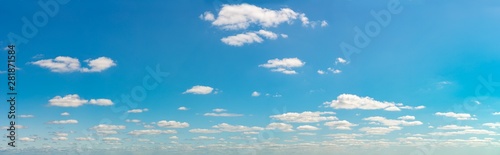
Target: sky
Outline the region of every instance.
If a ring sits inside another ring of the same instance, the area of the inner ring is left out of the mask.
[[[4,2],[0,11],[0,16],[4,23],[0,25],[0,46],[16,45],[16,84],[17,89],[16,120],[17,136],[15,149],[7,145],[10,140],[6,138],[9,119],[3,115],[0,121],[5,137],[1,139],[0,154],[141,154],[218,155],[222,154],[255,155],[324,155],[328,154],[353,155],[379,154],[390,155],[434,155],[444,154],[467,155],[479,152],[483,155],[497,155],[500,151],[500,46],[498,46],[500,2],[489,0],[468,1],[390,0],[363,1],[359,0],[281,0],[265,1],[259,0],[109,1],[49,0],[29,1],[21,0]],[[8,111],[6,86],[2,86],[0,98],[5,103],[0,107],[5,115]],[[7,77],[6,68],[0,70],[1,76]],[[7,53],[0,60],[7,61]]]

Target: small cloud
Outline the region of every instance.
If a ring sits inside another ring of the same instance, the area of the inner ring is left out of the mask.
[[[322,70],[318,70],[317,73],[321,75],[325,74],[326,73]]]
[[[42,54],[36,54],[36,55],[31,58],[34,59],[40,59],[44,57],[44,55]]]
[[[214,109],[211,111],[218,112],[221,113],[219,112],[224,112],[228,110],[225,109],[217,108],[218,109]]]
[[[322,22],[321,20],[321,27],[325,27],[329,25],[328,24],[327,21],[323,20]]]
[[[348,64],[349,62],[348,61],[344,59],[339,57],[339,58],[336,59],[335,64]]]
[[[288,35],[286,34],[280,34],[282,38],[288,38]]]
[[[212,93],[212,92],[214,89],[214,88],[207,86],[196,85],[182,93],[185,94],[197,94],[204,95]]]
[[[64,116],[69,116],[71,114],[67,112],[64,112],[59,115]]]
[[[205,12],[199,16],[200,18],[201,19],[207,21],[211,21],[215,20],[215,18],[214,14],[208,11],[206,12]]]
[[[297,72],[291,68],[296,68],[301,67],[305,65],[305,62],[304,62],[297,58],[290,58],[276,59],[278,58],[274,59],[268,60],[266,64],[263,64],[259,65],[259,67],[270,68],[272,72],[280,72],[286,74],[297,74]]]
[[[69,120],[62,120],[47,122],[50,124],[76,124],[79,122],[77,120],[71,119]]]
[[[179,107],[178,110],[184,111],[189,110],[188,108],[181,106],[183,107]]]
[[[205,113],[204,116],[220,117],[239,117],[244,115],[241,114],[225,113],[224,113]]]
[[[33,115],[21,115],[18,117],[23,118],[33,118],[35,116]]]
[[[261,95],[259,92],[255,91],[250,95],[253,97],[257,97]]]
[[[136,109],[128,110],[127,113],[141,113],[146,112],[149,110],[146,108],[144,109]]]
[[[329,68],[326,70],[333,72],[331,73],[338,74],[342,72],[342,71],[338,69]]]

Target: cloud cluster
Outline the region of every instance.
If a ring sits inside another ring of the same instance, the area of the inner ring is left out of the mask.
[[[88,67],[81,67],[80,61],[76,58],[69,57],[65,56],[59,56],[53,59],[48,59],[40,60],[33,62],[30,63],[36,65],[37,65],[43,68],[46,68],[53,72],[63,73],[64,72],[81,72],[85,73],[96,72],[101,72],[111,67],[116,66],[116,63],[111,59],[107,57],[100,57],[96,59],[88,59],[83,61],[86,62]]]
[[[56,96],[48,101],[50,106],[67,107],[77,107],[81,106],[85,104],[88,104],[102,106],[109,106],[113,105],[113,102],[111,100],[107,99],[92,99],[89,101],[90,100],[81,99],[78,94],[70,94],[63,97],[59,96]]]

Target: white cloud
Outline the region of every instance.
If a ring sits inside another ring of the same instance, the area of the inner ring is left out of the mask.
[[[189,110],[188,108],[181,106],[183,107],[179,107],[178,110],[184,111]]]
[[[33,118],[35,116],[33,115],[19,115],[20,118]]]
[[[76,138],[75,139],[75,140],[80,141],[94,141],[95,139],[91,137],[78,137]]]
[[[128,110],[127,113],[141,113],[149,111],[150,110],[146,108],[144,109],[136,109]]]
[[[284,132],[293,132],[294,130],[293,131],[293,126],[289,124],[283,123],[269,123],[271,124],[267,125],[266,129],[269,130],[280,130]]]
[[[370,121],[375,123],[379,123],[386,126],[401,126],[399,125],[406,126],[415,126],[422,125],[423,123],[419,121],[415,121],[397,120],[387,119],[387,118],[379,116],[376,116],[372,117],[365,118],[362,120]]]
[[[22,137],[18,140],[25,142],[34,142],[35,140],[35,139],[28,137]]]
[[[206,86],[196,85],[182,93],[185,94],[199,94],[203,95],[210,94],[214,89],[212,87]]]
[[[212,21],[216,19],[215,18],[214,14],[208,11],[207,12],[203,12],[205,13],[200,15],[200,19],[208,21]]]
[[[104,141],[119,141],[122,139],[115,137],[105,137],[101,139]]]
[[[334,116],[322,116],[325,115],[332,115],[336,113],[332,112],[318,112],[304,111],[306,112],[298,113],[291,112],[287,113],[278,115],[274,115],[270,116],[270,118],[287,122],[300,123],[313,123],[322,121],[337,120],[338,120],[338,118]]]
[[[326,69],[334,74],[338,74],[342,72],[342,71],[338,69],[328,68]]]
[[[364,127],[359,130],[362,131],[366,133],[366,134],[375,135],[384,135],[393,131],[400,130],[403,128],[396,126],[391,126],[387,127]]]
[[[485,130],[479,129],[467,129],[459,131],[445,132],[435,132],[429,133],[429,135],[440,136],[451,136],[458,135],[475,134],[493,135],[496,135],[496,133],[492,131]]]
[[[444,130],[460,130],[473,129],[473,127],[469,126],[463,126],[451,125],[447,125],[445,126],[437,127],[437,129]]]
[[[218,130],[206,129],[193,129],[189,130],[189,132],[194,133],[201,133],[208,134],[218,133],[222,132]]]
[[[298,125],[297,130],[306,130],[311,131],[318,130],[320,129],[314,126],[308,125],[301,125],[303,126],[299,126]]]
[[[321,75],[325,74],[326,73],[322,70],[318,70],[317,73]]]
[[[339,121],[333,121],[324,123],[324,125],[330,127],[330,129],[345,130],[351,130],[351,127],[358,126],[357,124],[350,123],[350,122],[346,120],[343,120]]]
[[[67,112],[64,112],[59,115],[64,116],[69,116],[71,114]]]
[[[66,133],[55,133],[54,135],[58,137],[66,137],[70,134]]]
[[[191,138],[194,140],[213,140],[216,138],[214,137],[200,136],[196,137]]]
[[[159,127],[170,128],[185,128],[189,127],[189,123],[185,122],[181,122],[171,121],[161,120],[163,121],[160,121],[156,123]]]
[[[107,99],[92,99],[87,103],[90,104],[102,106],[109,106],[113,105],[113,102],[111,100]]]
[[[256,25],[262,27],[276,27],[283,23],[292,23],[292,21],[297,19],[300,15],[302,23],[305,25],[309,24],[306,15],[296,12],[291,9],[287,8],[283,8],[279,10],[273,10],[259,7],[254,5],[246,4],[239,4],[237,5],[223,5],[221,9],[218,13],[218,17],[213,20],[208,21],[212,21],[212,25],[225,29],[231,30],[246,29],[252,25]],[[205,21],[207,17],[206,13],[202,16]]]
[[[278,38],[278,35],[270,31],[262,30],[260,30],[256,32],[258,34],[265,37],[265,38],[269,39],[274,40]]]
[[[404,116],[398,117],[398,119],[405,120],[415,120],[415,116],[411,116],[408,115]]]
[[[31,64],[37,65],[43,68],[47,68],[53,72],[63,73],[64,72],[77,72],[75,71],[84,72],[100,72],[105,70],[116,65],[112,59],[105,57],[100,57],[96,59],[88,59],[83,62],[86,62],[90,68],[81,68],[81,66],[80,62],[77,58],[73,58],[65,56],[59,56],[54,59],[47,59],[35,61],[36,62],[31,62]]]
[[[493,113],[491,114],[493,115],[500,115],[500,112],[495,112]]]
[[[220,112],[224,112],[228,110],[225,109],[218,108],[214,109],[212,111],[220,113]]]
[[[458,120],[476,120],[478,119],[474,118],[469,114],[465,113],[460,113],[448,112],[444,113],[442,112],[438,112],[434,114],[437,116],[442,116],[447,117],[454,118]]]
[[[328,24],[327,21],[323,20],[322,22],[321,20],[321,27],[325,27],[329,25]]]
[[[282,38],[288,38],[288,35],[286,34],[280,34]]]
[[[388,111],[399,111],[409,106],[404,107],[406,106],[402,105],[404,104],[391,102],[383,101],[379,101],[372,99],[374,98],[366,97],[360,97],[356,95],[348,94],[342,94],[338,96],[336,100],[332,100],[331,102],[324,102],[324,105],[336,109],[354,109],[371,110],[375,110],[382,109]],[[409,107],[412,108],[413,110],[413,107]]]
[[[47,122],[50,124],[76,124],[79,122],[77,120],[71,119],[69,120],[62,120]]]
[[[222,124],[215,125],[211,127],[221,130],[219,131],[230,132],[242,132],[259,131],[264,130],[264,128],[260,127],[253,126],[255,127],[250,127],[239,125],[232,125],[225,123],[220,123]]]
[[[112,59],[105,57],[100,57],[96,59],[88,59],[83,62],[88,62],[88,66],[91,68],[82,68],[81,71],[84,72],[101,72],[111,67],[116,66],[116,65]]]
[[[53,137],[52,140],[57,141],[65,141],[69,139],[66,137]]]
[[[221,39],[222,42],[228,45],[235,46],[241,46],[245,44],[258,43],[260,43],[264,41],[257,33],[253,32],[246,32],[248,33],[237,34],[237,35],[225,37]]]
[[[497,123],[484,123],[483,126],[486,126],[491,128],[492,129],[500,128],[500,122],[495,122]]]
[[[172,136],[168,138],[171,140],[176,140],[180,139],[176,136]]]
[[[304,132],[300,132],[302,133],[298,133],[298,135],[309,136],[315,136],[316,134],[317,133]]]
[[[134,130],[129,132],[128,134],[136,136],[141,135],[149,135],[166,134],[175,134],[178,132],[175,130],[159,130],[151,129],[147,129],[145,130]]]
[[[256,91],[255,91],[253,92],[252,92],[251,96],[253,97],[257,97],[261,95],[262,94]]]
[[[244,115],[242,114],[226,113],[225,113],[205,113],[204,116],[220,117],[239,117]]]
[[[48,101],[50,106],[67,107],[77,107],[81,106],[85,104],[91,104],[101,106],[109,106],[113,105],[113,102],[111,100],[107,99],[92,99],[90,100],[91,102],[88,100],[82,99],[76,94],[70,94],[63,97],[59,96],[56,96]]]
[[[142,121],[141,120],[135,119],[126,119],[126,122],[138,123]]]
[[[338,57],[335,62],[335,64],[347,64],[350,63],[346,60],[342,58]]]
[[[104,124],[100,124],[96,126],[95,126],[89,129],[95,130],[98,134],[102,134],[106,135],[111,134],[116,134],[118,133],[117,130],[124,130],[126,127],[123,125],[112,125]]]
[[[262,64],[258,66],[260,67],[269,68],[274,72],[280,72],[286,74],[297,74],[295,70],[291,69],[301,67],[305,65],[305,62],[304,62],[297,58],[287,58],[279,59],[277,58],[275,59],[268,60],[266,64]]]

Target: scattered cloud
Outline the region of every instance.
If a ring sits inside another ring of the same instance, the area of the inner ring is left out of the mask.
[[[442,130],[462,130],[473,129],[473,127],[469,126],[465,126],[449,125],[445,125],[447,126],[443,126],[437,127],[437,129]]]
[[[197,94],[204,95],[212,93],[213,90],[215,90],[211,87],[207,86],[196,85],[182,93],[185,94]]]
[[[194,140],[213,140],[217,139],[214,137],[200,136],[196,137],[191,138]]]
[[[260,131],[265,129],[261,127],[255,127],[257,126],[251,127],[249,127],[241,125],[231,125],[226,123],[222,123],[217,125],[215,125],[211,127],[221,130],[219,131],[230,132],[243,132]]]
[[[375,122],[373,123],[380,124],[386,126],[415,126],[422,125],[423,123],[419,121],[415,121],[397,120],[387,119],[387,118],[379,116],[376,116],[372,117],[365,118],[362,120],[368,121]]]
[[[64,116],[69,116],[71,114],[67,112],[64,112],[59,115]]]
[[[352,130],[351,127],[358,126],[357,124],[350,123],[349,121],[345,120],[342,120],[338,121],[333,121],[324,123],[324,126],[328,126],[330,129],[343,130]]]
[[[213,109],[212,111],[220,113],[221,112],[226,112],[227,110],[226,109],[216,108],[217,109]]]
[[[43,68],[46,68],[53,72],[61,73],[68,72],[88,72],[86,73],[95,72],[101,72],[110,68],[114,66],[116,66],[116,64],[112,59],[105,57],[100,57],[96,59],[88,59],[83,62],[87,63],[88,67],[81,67],[80,61],[76,58],[69,57],[65,56],[59,56],[53,59],[48,59],[40,60],[33,62],[29,62],[32,64],[37,65]]]
[[[350,63],[346,60],[342,58],[338,57],[335,61],[335,64],[347,64]]]
[[[261,95],[262,94],[256,91],[255,91],[253,92],[252,92],[251,96],[253,97],[257,97]]]
[[[336,113],[332,112],[318,112],[304,111],[306,112],[299,113],[291,112],[283,114],[278,115],[274,115],[270,116],[270,118],[286,122],[297,123],[312,123],[324,121],[334,120],[338,120],[338,118],[334,116],[323,116],[326,115],[332,115]]]
[[[318,130],[320,129],[314,126],[308,125],[301,125],[303,126],[299,126],[298,125],[297,130],[306,130],[311,131]]]
[[[318,70],[317,73],[321,75],[325,74],[326,73],[322,70]]]
[[[20,118],[34,118],[34,115],[19,115]]]
[[[205,113],[204,116],[208,116],[219,117],[239,117],[244,115],[242,114],[226,113]]]
[[[81,106],[85,104],[89,104],[101,106],[109,106],[113,105],[113,102],[111,100],[107,99],[91,99],[89,103],[89,100],[82,99],[76,94],[70,94],[63,97],[60,96],[56,96],[48,101],[50,106],[67,107],[77,107]]]
[[[143,109],[136,109],[128,110],[127,113],[141,113],[149,111],[149,109],[145,108]]]
[[[25,142],[33,142],[36,140],[34,138],[26,137],[22,137],[18,140]]]
[[[142,120],[134,119],[127,119],[124,121],[134,123],[140,123],[141,121]]]
[[[396,126],[391,126],[387,127],[364,127],[358,130],[365,132],[366,134],[375,135],[384,135],[389,133],[393,131],[401,130],[403,128]]]
[[[437,116],[442,116],[446,117],[455,118],[457,120],[476,120],[478,119],[473,117],[469,114],[465,113],[460,113],[448,112],[444,113],[442,112],[438,112],[434,114]]]
[[[484,123],[483,126],[486,126],[491,128],[492,129],[500,128],[500,122],[495,122],[497,123]]]
[[[112,125],[104,124],[100,124],[91,128],[90,129],[94,130],[99,134],[107,135],[112,134],[118,134],[118,131],[116,130],[123,130],[127,128],[123,125]]]
[[[59,120],[47,122],[50,124],[77,124],[78,122],[77,120],[71,119],[69,120]]]
[[[267,125],[266,129],[269,130],[280,130],[284,132],[293,132],[294,130],[293,131],[293,126],[289,124],[283,123],[269,123],[271,124]]]
[[[161,120],[163,121],[160,121],[156,123],[159,127],[170,128],[185,128],[189,127],[189,123],[185,122],[181,122],[171,121]]]
[[[150,129],[147,129],[143,130],[134,130],[129,132],[129,133],[127,134],[136,136],[143,135],[149,135],[166,134],[175,134],[178,132],[175,130],[162,130]]]
[[[366,97],[360,97],[356,95],[350,94],[342,94],[338,96],[336,100],[332,100],[331,102],[324,102],[324,105],[336,109],[351,109],[372,110],[377,110],[382,109],[388,111],[401,111],[401,109],[418,109],[425,108],[422,106],[416,107],[404,106],[403,104],[399,103],[390,102],[384,101],[379,101],[372,99],[374,98]]]
[[[184,111],[189,110],[188,108],[181,106],[183,107],[179,107],[178,110]]]
[[[190,129],[189,132],[193,133],[197,133],[210,134],[218,133],[222,132],[218,130],[206,129]]]
[[[260,67],[269,68],[274,72],[280,72],[286,74],[297,74],[297,72],[292,68],[296,68],[301,67],[305,65],[305,62],[304,62],[297,58],[287,58],[279,59],[278,58],[274,59],[268,60],[266,64],[262,64],[258,66]]]
[[[328,24],[327,21],[323,20],[322,22],[321,20],[321,27],[325,27],[329,25]]]

